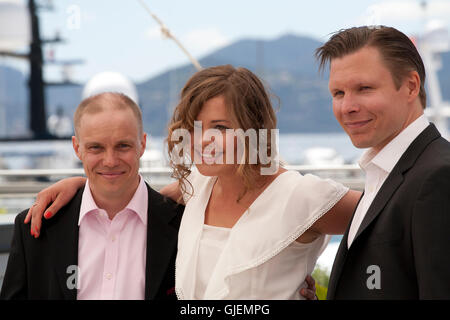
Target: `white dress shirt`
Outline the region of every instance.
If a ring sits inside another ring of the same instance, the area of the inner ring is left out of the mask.
[[[143,178],[141,175],[139,185],[133,197],[124,209],[116,214],[111,221],[106,211],[97,207],[87,180],[80,206],[79,227],[78,262],[80,275],[77,296],[77,300],[143,300],[145,295],[146,248],[147,238],[148,192]]]
[[[410,145],[430,123],[424,114],[414,121],[392,140],[381,150],[377,153],[373,148],[368,149],[361,157],[359,161],[359,165],[366,175],[364,194],[357,208],[349,230],[347,245],[350,247],[365,216],[375,197],[386,179],[401,157]]]

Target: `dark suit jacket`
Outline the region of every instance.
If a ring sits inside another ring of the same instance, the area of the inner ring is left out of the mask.
[[[67,269],[70,265],[78,265],[78,237],[79,233],[78,222],[83,189],[77,191],[77,195],[49,221],[44,219],[39,238],[36,239],[30,235],[30,224],[23,223],[27,211],[23,211],[16,217],[14,234],[8,262],[0,297],[2,299],[76,299],[77,289],[70,289],[67,283],[73,283],[69,277],[75,273]],[[147,185],[148,193],[148,216],[145,299],[176,299],[174,290],[175,262],[177,247],[178,230],[184,207],[164,197]]]
[[[331,274],[327,299],[450,299],[450,143],[441,137],[434,125],[430,124],[413,142],[402,156],[382,186],[367,212],[351,246],[347,250],[348,227],[337,253]]]

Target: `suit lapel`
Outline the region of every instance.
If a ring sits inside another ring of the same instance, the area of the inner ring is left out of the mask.
[[[359,236],[372,222],[380,213],[394,194],[403,181],[403,176],[401,173],[392,171],[385,181],[374,199],[367,212],[355,236],[353,241],[355,241]]]
[[[439,133],[434,125],[430,124],[411,144],[402,156],[389,175],[377,194],[367,212],[357,232],[353,241],[355,241],[358,237],[375,219],[380,213],[402,183],[404,179],[404,173],[412,167],[419,156],[432,141],[440,137]]]
[[[178,225],[171,223],[177,214],[177,210],[174,210],[174,205],[169,203],[166,199],[147,185],[148,193],[148,216],[147,239],[146,270],[145,299],[154,299],[160,287],[161,283],[170,267],[169,263],[173,258],[174,253],[176,249],[178,236]]]
[[[79,234],[78,221],[82,195],[84,188],[79,189],[76,195],[66,206],[61,209],[59,213],[49,220],[44,220],[43,223],[48,225],[42,229],[47,229],[49,243],[51,244],[53,259],[51,260],[55,262],[54,269],[57,275],[57,280],[64,299],[75,300],[77,296],[77,288],[70,289],[68,284],[73,283],[69,277],[75,274],[78,263],[78,238]],[[75,267],[69,268],[71,266]]]

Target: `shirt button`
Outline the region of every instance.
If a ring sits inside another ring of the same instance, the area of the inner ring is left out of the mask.
[[[110,280],[112,278],[112,274],[111,273],[107,273],[105,276],[107,280]]]
[[[113,243],[116,239],[116,237],[114,234],[111,238],[111,240]]]

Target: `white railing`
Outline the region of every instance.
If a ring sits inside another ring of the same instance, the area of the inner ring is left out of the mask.
[[[64,177],[73,176],[77,176],[84,175],[84,168],[75,168],[73,169],[31,169],[9,170],[0,170],[0,182],[2,178],[30,178],[39,177],[66,176]],[[355,164],[350,164],[346,165],[292,165],[286,166],[287,169],[298,171],[302,173],[306,172],[310,173],[329,172],[356,174],[360,174],[361,170],[359,166]],[[148,175],[155,174],[168,176],[172,173],[172,169],[169,167],[153,167],[151,168],[143,168],[139,169],[140,173],[144,175]]]
[[[73,176],[80,176],[84,175],[84,170],[81,168],[77,169],[37,169],[15,170],[0,170],[0,218],[18,213],[32,204],[37,193],[44,188],[63,178]],[[287,169],[298,171],[303,174],[311,173],[326,178],[330,178],[342,183],[350,188],[358,190],[362,190],[364,185],[364,178],[360,169],[357,165],[349,165],[329,166],[298,165],[296,166],[286,166]],[[168,167],[155,167],[151,168],[139,169],[144,179],[155,189],[157,190],[175,180],[171,176],[172,170]]]

